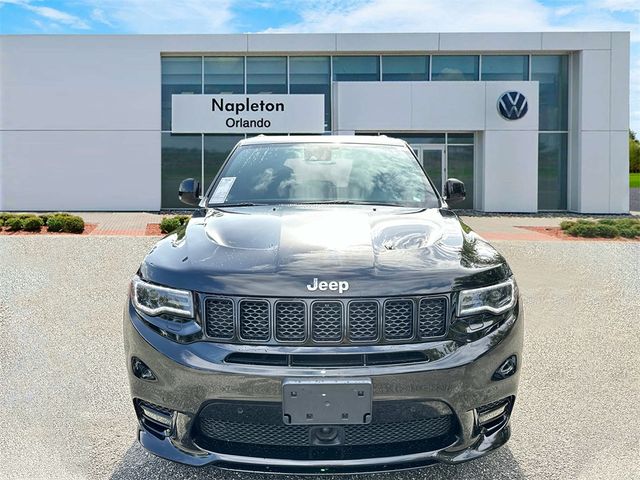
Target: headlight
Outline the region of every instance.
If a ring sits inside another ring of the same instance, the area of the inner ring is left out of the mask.
[[[149,315],[155,316],[163,313],[172,314],[187,317],[193,317],[193,304],[192,293],[188,291],[169,288],[155,285],[145,282],[136,276],[132,279],[131,286],[131,296],[135,307],[139,310]]]
[[[515,281],[511,278],[508,281],[487,287],[460,291],[458,305],[458,316],[462,316],[469,315],[485,311],[495,314],[500,314],[510,309],[515,305],[517,295]]]

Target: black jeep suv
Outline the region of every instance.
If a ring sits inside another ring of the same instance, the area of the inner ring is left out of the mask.
[[[406,142],[385,137],[354,136],[272,137],[259,136],[239,142],[204,195],[196,179],[183,180],[178,196],[186,203],[199,206],[186,226],[161,240],[147,256],[132,281],[124,321],[126,357],[134,406],[139,422],[138,439],[146,449],[165,458],[191,465],[214,464],[225,468],[304,472],[373,471],[414,467],[435,462],[456,463],[479,457],[504,444],[510,436],[509,420],[515,401],[521,359],[523,315],[516,282],[503,256],[461,222],[447,205],[465,197],[464,184],[449,178],[441,197]]]

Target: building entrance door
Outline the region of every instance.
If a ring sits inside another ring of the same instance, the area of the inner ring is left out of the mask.
[[[422,163],[425,170],[440,193],[442,189],[447,177],[447,171],[445,149],[445,145],[411,145],[411,146]]]

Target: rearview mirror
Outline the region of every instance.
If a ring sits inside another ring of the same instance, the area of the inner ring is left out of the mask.
[[[180,183],[178,194],[179,200],[186,204],[197,206],[200,201],[200,184],[198,180],[191,178],[187,178]]]
[[[454,178],[450,178],[445,182],[443,194],[445,200],[450,204],[458,203],[466,199],[466,193],[464,183],[459,180]]]

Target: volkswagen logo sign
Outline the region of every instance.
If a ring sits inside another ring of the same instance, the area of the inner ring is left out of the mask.
[[[515,91],[504,92],[499,98],[497,106],[498,107],[498,111],[502,117],[508,120],[518,120],[525,116],[528,110],[528,103],[526,98],[522,93]]]

